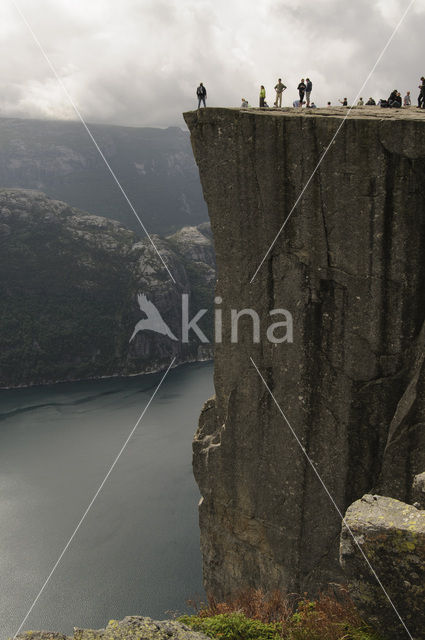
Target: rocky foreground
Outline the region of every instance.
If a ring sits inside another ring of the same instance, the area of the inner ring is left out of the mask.
[[[201,633],[193,631],[187,626],[176,621],[155,621],[148,617],[130,616],[121,621],[111,620],[105,629],[95,630],[91,630],[75,629],[73,636],[66,636],[62,634],[50,632],[38,632],[28,631],[17,636],[17,640],[208,640],[207,636]]]
[[[362,616],[389,640],[399,640],[408,636],[401,619],[415,640],[422,640],[425,636],[425,511],[390,498],[379,496],[365,495],[348,508],[342,530],[340,553],[341,563],[349,582],[350,593]],[[390,598],[399,615],[399,617],[390,602]],[[370,564],[366,564],[365,555]]]

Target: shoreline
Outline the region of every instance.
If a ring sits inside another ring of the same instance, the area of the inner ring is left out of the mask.
[[[160,365],[151,369],[129,374],[114,374],[102,376],[95,376],[84,378],[74,378],[58,380],[54,380],[45,382],[36,382],[28,384],[24,384],[13,386],[0,386],[0,391],[11,391],[29,389],[37,387],[46,387],[69,383],[84,382],[115,379],[116,378],[126,379],[150,375],[163,372],[167,369],[167,365]],[[206,357],[176,362],[171,368],[172,370],[185,365],[200,363],[213,362],[215,357]]]

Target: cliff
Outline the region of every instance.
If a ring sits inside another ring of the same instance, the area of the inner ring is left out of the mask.
[[[223,319],[229,317],[230,309],[254,308],[261,318],[262,340],[254,344],[248,318],[237,344],[231,344],[229,322],[225,323],[222,343],[215,346],[215,397],[205,404],[194,443],[194,472],[201,492],[200,521],[206,590],[219,599],[250,585],[294,591],[315,590],[330,581],[344,580],[337,560],[341,520],[252,364],[253,359],[342,513],[365,493],[377,493],[409,502],[412,477],[425,469],[425,323],[425,117],[417,110],[353,110],[252,283],[253,275],[346,114],[343,108],[305,112],[285,108],[282,112],[250,110],[207,109],[185,114],[212,224],[217,260],[218,276],[216,294],[222,298]],[[294,325],[293,343],[271,344],[263,335],[270,322],[269,311],[280,307],[292,313]]]
[[[177,338],[181,335],[182,309],[181,293],[189,294],[190,309],[211,308],[215,278],[214,252],[208,228],[185,227],[170,238],[154,236],[154,241],[175,279],[175,285],[147,239],[139,240],[135,233],[116,222],[75,209],[63,202],[50,199],[40,192],[2,189],[0,197],[0,388],[97,377],[143,373],[167,367],[175,356],[177,364],[209,358],[208,345],[203,345],[191,334],[187,344],[147,329],[138,332],[130,343],[136,323],[147,316],[138,306],[138,293],[144,294],[158,309],[163,319]],[[201,327],[211,336],[212,320]]]

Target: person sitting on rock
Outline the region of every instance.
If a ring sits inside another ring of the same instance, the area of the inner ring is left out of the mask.
[[[343,105],[341,106],[347,107],[348,105],[348,100],[345,96],[343,99],[344,100],[339,100],[339,102]]]
[[[404,97],[403,103],[405,107],[411,106],[411,100],[410,91],[407,91],[406,95]]]
[[[249,106],[249,105],[248,101],[244,98],[240,99],[242,100],[241,108],[248,108]]]
[[[362,97],[360,97],[357,103],[358,108],[359,107],[364,106],[364,102]]]
[[[401,108],[402,104],[401,96],[399,92],[397,90],[393,90],[390,95],[387,102],[388,102],[388,106],[391,108]]]
[[[376,102],[371,96],[366,103],[367,106],[376,106]]]
[[[293,107],[296,108],[302,108],[303,104],[305,104],[305,102],[300,100],[296,100],[294,101],[293,102]]]

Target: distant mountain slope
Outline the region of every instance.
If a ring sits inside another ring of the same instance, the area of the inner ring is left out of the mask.
[[[140,234],[141,228],[84,128],[79,122],[35,120],[0,118],[0,187],[36,189],[81,209],[116,220]],[[150,233],[171,233],[186,225],[195,225],[209,220],[200,185],[198,170],[193,158],[188,134],[175,126],[167,129],[139,128],[90,124],[90,130]]]
[[[181,343],[181,293],[189,293],[191,318],[200,308],[211,308],[215,281],[215,263],[208,226],[186,228],[170,239],[154,236],[154,240],[176,281],[172,282],[149,241],[140,239],[131,231],[114,221],[80,211],[38,192],[2,189],[0,197],[0,387],[22,385],[105,376],[141,373],[166,367],[175,355],[177,363],[204,359],[210,355],[209,345],[201,345],[192,333],[189,344]],[[147,295],[178,340],[144,329],[129,342],[136,324],[147,316],[138,306],[138,293]],[[201,327],[211,339],[212,321],[212,316],[199,323]]]

